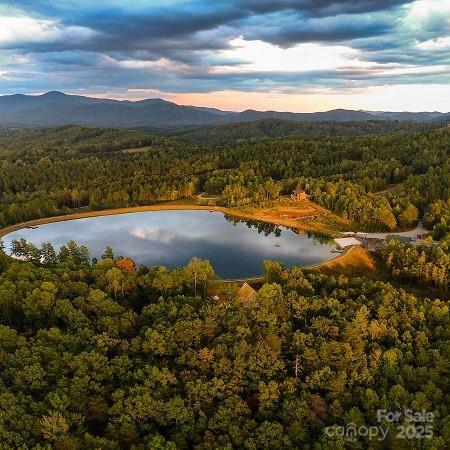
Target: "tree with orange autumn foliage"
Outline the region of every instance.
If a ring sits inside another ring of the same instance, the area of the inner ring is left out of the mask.
[[[116,261],[116,267],[123,271],[124,272],[135,273],[136,269],[135,264],[133,260],[129,258],[123,258]]]

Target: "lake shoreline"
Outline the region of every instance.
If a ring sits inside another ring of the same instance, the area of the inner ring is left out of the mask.
[[[38,226],[52,223],[68,221],[88,218],[129,214],[142,212],[180,210],[211,210],[229,213],[228,211],[222,211],[227,208],[215,207],[208,207],[187,203],[171,203],[166,203],[124,208],[120,208],[101,210],[89,210],[77,212],[73,212],[66,214],[31,220],[30,221],[22,222],[0,229],[0,238],[12,232],[20,230],[24,228]]]
[[[5,227],[0,230],[0,238],[10,233],[24,228],[38,226],[53,223],[88,218],[126,214],[142,212],[180,210],[195,210],[216,211],[236,217],[244,219],[255,220],[285,227],[292,228],[302,233],[311,232],[317,232],[333,238],[334,232],[330,229],[316,229],[305,224],[295,223],[291,220],[285,220],[278,218],[276,220],[259,214],[259,209],[252,212],[248,212],[233,208],[218,206],[201,205],[190,201],[171,201],[169,202],[157,203],[149,205],[101,210],[88,210],[73,212],[65,214],[30,220]]]
[[[240,219],[255,220],[285,227],[293,228],[303,234],[313,229],[303,228],[300,224],[293,226],[292,222],[288,220],[270,220],[270,218],[261,219],[257,211],[253,213],[246,212],[231,208],[218,206],[208,206],[196,204],[188,201],[174,201],[150,205],[102,210],[89,210],[74,212],[68,214],[31,220],[16,224],[0,229],[0,239],[5,236],[11,233],[22,229],[35,227],[52,223],[62,222],[97,217],[121,215],[143,212],[162,211],[209,211],[220,212]],[[321,266],[337,260],[343,257],[343,255],[339,255],[332,258],[313,265],[315,270]],[[331,231],[328,233],[323,233],[331,236]],[[308,267],[303,268],[308,270]]]

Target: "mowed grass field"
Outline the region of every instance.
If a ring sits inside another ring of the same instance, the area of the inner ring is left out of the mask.
[[[341,274],[347,276],[367,276],[371,278],[375,275],[377,268],[374,260],[370,253],[366,249],[359,247],[352,247],[337,257],[323,263],[304,269],[311,271],[319,271],[328,274]]]

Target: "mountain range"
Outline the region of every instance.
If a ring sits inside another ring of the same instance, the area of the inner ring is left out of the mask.
[[[202,125],[217,125],[231,123],[251,122],[266,119],[275,119],[302,122],[312,122],[331,121],[336,122],[386,120],[421,122],[446,121],[450,119],[450,113],[432,112],[392,112],[337,109],[324,112],[304,113],[246,110],[242,112],[223,111],[219,109],[181,105],[158,98],[136,101],[105,99],[74,95],[70,95],[55,91],[39,95],[27,95],[19,94],[0,96],[0,124],[54,126],[73,124],[97,126],[126,127]]]

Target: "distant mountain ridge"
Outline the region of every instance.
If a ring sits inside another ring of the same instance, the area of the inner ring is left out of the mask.
[[[333,121],[339,122],[377,120],[392,120],[422,122],[429,122],[448,119],[450,113],[430,112],[377,112],[339,109],[324,112],[304,113],[246,110],[242,112],[231,112],[212,108],[181,105],[158,98],[135,101],[94,98],[76,95],[70,95],[55,91],[40,95],[27,95],[19,94],[0,96],[0,124],[13,124],[55,126],[72,124],[98,126],[134,127],[170,125],[215,125],[256,121],[269,118],[273,119],[310,122]]]

